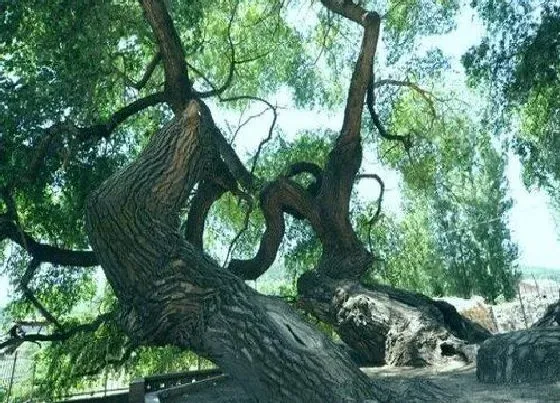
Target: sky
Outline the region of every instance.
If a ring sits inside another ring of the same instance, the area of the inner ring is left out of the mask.
[[[560,243],[556,226],[546,193],[538,189],[527,190],[521,179],[521,165],[517,156],[510,154],[506,172],[513,204],[509,218],[509,223],[512,239],[518,243],[519,251],[518,266],[537,266],[560,270]],[[483,26],[471,10],[465,10],[457,17],[457,28],[450,34],[429,37],[419,45],[419,50],[427,50],[435,45],[451,58],[451,67],[455,78],[464,79],[464,73],[460,60],[462,55],[472,46],[479,42],[484,32]],[[339,131],[342,120],[342,110],[327,114],[316,111],[305,111],[287,108],[280,110],[277,124],[282,130],[285,138],[294,138],[298,131],[326,128]],[[375,157],[366,153],[364,157],[363,167],[365,172],[379,174],[385,182],[386,190],[383,208],[395,212],[400,211],[399,175],[380,166]],[[270,112],[246,127],[238,136],[237,147],[241,153],[250,153],[254,151],[263,137],[267,134],[269,121],[273,118]],[[360,196],[365,199],[376,200],[379,191],[377,185],[371,182],[363,181],[357,185]],[[279,94],[278,98],[280,106],[284,98],[287,105],[289,103],[287,94]],[[249,114],[260,111],[258,106]],[[260,137],[254,133],[261,133]]]
[[[517,242],[519,247],[519,259],[517,263],[521,266],[535,266],[551,268],[560,270],[560,245],[558,234],[547,196],[543,191],[536,189],[528,191],[523,184],[521,178],[521,164],[516,156],[511,155],[508,162],[507,173],[513,206],[509,218],[509,225],[513,240]],[[452,58],[452,68],[459,74],[463,74],[459,58],[470,47],[479,41],[484,31],[483,27],[468,10],[460,14],[457,20],[457,29],[451,34],[429,38],[420,45],[420,49],[436,45]],[[339,131],[342,120],[342,111],[331,113],[312,111],[303,111],[289,108],[280,110],[277,124],[288,138],[295,136],[299,130],[328,128]],[[380,174],[386,184],[384,209],[398,211],[400,207],[399,175],[380,166],[372,155],[365,154],[364,159],[365,172]],[[260,140],[266,136],[272,115],[269,111],[248,125],[238,137],[237,149],[241,154],[251,152],[256,149]],[[378,192],[377,185],[367,181],[363,181],[356,186],[361,197],[376,200]],[[0,276],[0,306],[4,306],[8,299],[8,282],[6,277]],[[278,99],[288,98],[288,94],[279,94]],[[255,112],[262,110],[262,106],[256,106]]]

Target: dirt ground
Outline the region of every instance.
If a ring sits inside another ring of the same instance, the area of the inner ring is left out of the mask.
[[[430,380],[442,389],[451,393],[455,397],[448,399],[452,403],[526,403],[560,402],[560,382],[548,383],[498,385],[479,383],[476,378],[474,365],[462,366],[458,364],[451,364],[443,368],[419,369],[415,368],[390,368],[386,367],[372,368],[363,368],[364,372],[372,378],[384,378],[389,383],[395,383]],[[247,398],[244,392],[231,381],[227,380],[206,390],[195,393],[189,396],[183,395],[181,401],[189,403],[247,403]]]
[[[363,370],[372,378],[386,377],[391,382],[408,380],[412,378],[429,379],[444,390],[448,390],[457,396],[452,403],[514,403],[560,402],[560,382],[548,383],[532,383],[501,385],[485,384],[478,381],[475,374],[475,364],[466,366],[452,365],[445,368],[418,369],[414,368],[389,368],[385,367],[375,368],[364,368]]]

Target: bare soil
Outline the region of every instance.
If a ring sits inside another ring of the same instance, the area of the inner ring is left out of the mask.
[[[372,378],[385,378],[388,383],[410,382],[415,380],[422,381],[429,380],[445,391],[455,396],[450,402],[455,403],[527,403],[560,402],[560,382],[548,383],[532,383],[501,385],[480,383],[476,378],[474,365],[461,366],[457,363],[451,363],[447,366],[439,368],[391,368],[385,367],[361,369]],[[190,403],[247,403],[247,398],[244,392],[229,379],[202,391],[189,395],[183,395],[180,401]]]
[[[428,379],[443,389],[449,391],[457,396],[453,403],[503,403],[510,402],[521,403],[560,402],[560,381],[552,383],[531,383],[500,385],[480,383],[476,378],[474,364],[463,366],[456,364],[452,364],[443,368],[391,368],[383,367],[362,369],[371,377],[386,377],[388,381],[393,382],[405,381],[412,379]]]

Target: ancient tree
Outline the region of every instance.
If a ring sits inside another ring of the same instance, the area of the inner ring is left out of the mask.
[[[386,387],[382,382],[368,379],[359,369],[355,361],[362,364],[429,365],[452,355],[466,361],[472,360],[472,345],[489,337],[489,333],[460,316],[450,305],[416,294],[379,285],[363,286],[360,280],[373,261],[372,254],[359,239],[351,223],[349,210],[351,193],[362,162],[362,118],[366,98],[367,109],[380,135],[410,148],[410,138],[389,135],[381,124],[373,106],[374,77],[373,70],[381,23],[380,15],[351,2],[323,0],[322,6],[360,26],[363,34],[348,90],[342,126],[324,167],[305,160],[286,168],[287,174],[262,183],[240,160],[215,123],[207,99],[220,96],[233,80],[236,62],[233,57],[225,85],[204,92],[195,90],[182,41],[163,0],[142,0],[141,6],[159,49],[148,69],[146,79],[160,61],[164,67],[163,90],[137,100],[117,112],[105,123],[86,128],[72,127],[75,137],[107,138],[113,129],[129,117],[150,106],[165,103],[174,114],[166,125],[154,133],[134,161],[110,176],[88,196],[85,208],[87,233],[93,251],[78,252],[52,247],[35,240],[17,225],[17,215],[9,194],[5,194],[6,208],[0,225],[3,235],[21,245],[33,258],[22,277],[21,289],[56,330],[50,335],[26,335],[9,340],[4,346],[25,341],[64,340],[79,332],[97,329],[101,323],[112,322],[127,335],[131,348],[143,345],[175,345],[209,358],[241,384],[255,401],[304,401],[331,402],[376,400],[402,401],[416,398],[431,401],[446,395],[427,384],[412,389],[405,385]],[[42,305],[28,285],[42,261],[60,265],[101,266],[118,300],[115,310],[88,324],[71,328],[57,321]],[[351,350],[353,358],[302,319],[295,309],[278,298],[262,296],[246,285],[244,280],[260,277],[274,261],[285,232],[284,213],[308,221],[322,243],[322,256],[316,268],[298,279],[298,307],[333,326]],[[255,257],[248,260],[232,260],[227,268],[221,268],[203,252],[203,227],[212,204],[227,192],[248,200],[257,196],[267,224]],[[60,127],[56,127],[45,139],[29,172],[39,169],[43,157],[49,153]],[[299,185],[292,177],[303,173],[311,174],[316,180],[313,190]],[[180,230],[183,211],[188,205],[186,232]]]

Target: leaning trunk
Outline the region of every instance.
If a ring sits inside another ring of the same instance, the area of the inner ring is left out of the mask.
[[[341,338],[351,349],[353,358],[362,366],[383,365],[420,367],[430,365],[443,364],[451,359],[468,363],[474,361],[477,345],[492,335],[481,326],[472,322],[458,314],[453,306],[442,301],[436,301],[423,295],[382,285],[363,285],[356,281],[330,279],[329,277],[308,273],[298,281],[298,289],[302,306],[306,310],[334,327]]]
[[[257,295],[237,277],[223,270],[184,239],[179,232],[179,213],[193,185],[204,173],[209,143],[205,143],[207,120],[194,100],[182,117],[173,121],[154,136],[138,159],[124,170],[110,178],[90,197],[87,209],[87,226],[92,245],[120,303],[119,323],[135,344],[171,345],[190,349],[213,360],[245,388],[256,401],[307,401],[327,402],[358,401],[374,395],[372,385],[364,374],[335,345],[302,321],[297,314],[282,302]]]

